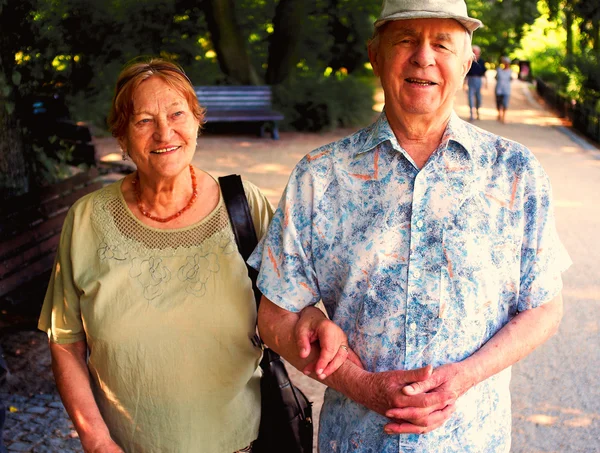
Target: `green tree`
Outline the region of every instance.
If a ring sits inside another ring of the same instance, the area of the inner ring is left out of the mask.
[[[526,26],[531,25],[540,14],[537,8],[537,0],[508,0],[500,1],[478,0],[467,0],[468,8],[472,16],[479,19],[484,23],[484,27],[474,32],[474,43],[482,47],[484,59],[488,61],[497,61],[501,55],[508,55],[519,46]]]
[[[15,50],[21,46],[31,44],[23,30],[30,29],[30,14],[31,6],[27,1],[17,2],[6,0],[0,0],[0,7],[0,69],[0,199],[25,192],[29,189],[29,176],[23,132],[17,116],[16,107],[20,99],[19,88],[23,80],[23,76],[15,63]]]
[[[236,19],[234,0],[207,0],[203,3],[212,42],[217,55],[220,67],[223,73],[238,83],[242,84],[255,85],[259,84],[259,78],[251,62],[245,39]]]

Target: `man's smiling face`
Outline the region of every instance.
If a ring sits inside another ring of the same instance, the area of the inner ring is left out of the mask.
[[[369,47],[369,55],[375,74],[380,77],[385,96],[387,114],[399,119],[409,115],[439,115],[448,116],[451,112],[455,93],[462,85],[464,76],[470,67],[470,61],[465,54],[467,36],[464,28],[453,19],[415,19],[413,20],[396,20],[383,25],[378,40]]]

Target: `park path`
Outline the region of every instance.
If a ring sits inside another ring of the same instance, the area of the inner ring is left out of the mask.
[[[600,151],[565,128],[563,122],[541,105],[528,84],[515,80],[506,124],[497,123],[493,92],[494,81],[490,77],[487,89],[483,89],[483,105],[477,126],[525,144],[534,152],[550,176],[553,185],[559,234],[574,263],[564,275],[565,314],[559,333],[513,368],[513,453],[600,453],[600,385],[598,377],[600,366],[600,265],[600,245],[596,238],[600,228]],[[15,338],[3,338],[3,345],[9,362],[20,359],[19,369],[12,377],[12,395],[3,395],[14,411],[7,414],[7,430],[3,436],[10,451],[46,452],[79,452],[78,441],[52,387],[47,350],[38,346],[44,341],[43,333],[30,333],[23,337],[29,344],[15,344]],[[215,176],[238,172],[262,188],[272,202],[276,204],[295,163],[312,149],[340,138],[353,131],[340,129],[322,134],[282,132],[280,140],[260,139],[246,135],[205,135],[200,138],[194,163]],[[293,379],[315,403],[315,420],[322,402],[323,385],[291,370]],[[112,138],[97,139],[98,151],[106,158],[121,159],[118,147]],[[463,118],[469,118],[465,92],[456,94],[456,111]],[[32,394],[30,385],[21,384],[29,380],[42,381]]]

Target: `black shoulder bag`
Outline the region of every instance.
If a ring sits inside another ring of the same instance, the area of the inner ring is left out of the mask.
[[[258,438],[253,445],[253,453],[312,453],[313,441],[312,404],[301,390],[293,385],[279,355],[264,345],[262,359],[260,363],[263,373],[261,380],[261,418]],[[246,262],[258,243],[242,181],[238,174],[218,178],[240,254]],[[261,294],[256,285],[257,271],[247,265],[250,279],[251,279],[258,312]]]

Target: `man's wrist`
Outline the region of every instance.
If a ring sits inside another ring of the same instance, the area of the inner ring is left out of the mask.
[[[346,361],[339,369],[326,379],[323,382],[330,387],[356,402],[367,407],[368,396],[369,397],[373,373],[365,370],[359,367],[347,359]]]

